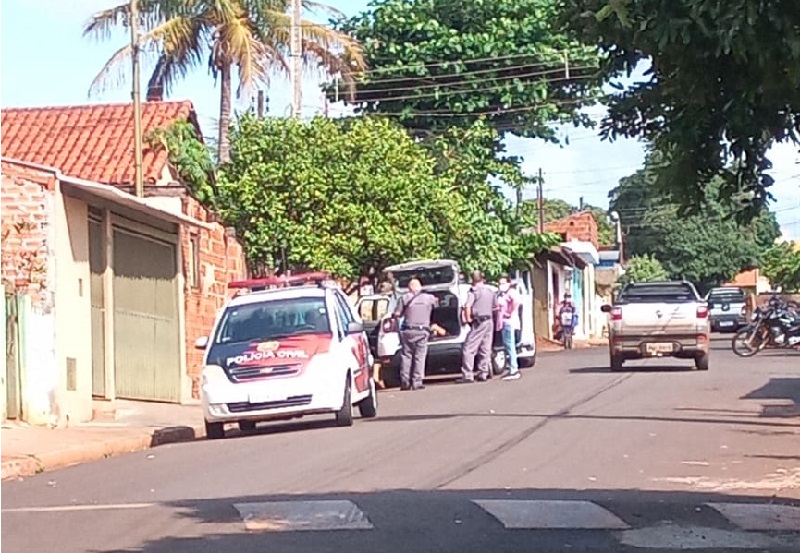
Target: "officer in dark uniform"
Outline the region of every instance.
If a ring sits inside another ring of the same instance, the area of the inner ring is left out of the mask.
[[[401,389],[406,390],[412,389],[417,390],[424,389],[423,383],[429,336],[432,331],[431,326],[431,317],[434,307],[438,306],[438,300],[435,296],[421,291],[421,282],[417,279],[411,279],[408,285],[409,291],[401,297],[394,312],[395,318],[405,317],[400,330],[401,352],[401,371],[400,375]]]
[[[472,273],[473,285],[468,294],[464,310],[464,321],[471,327],[462,348],[462,378],[458,379],[456,383],[470,383],[476,381],[486,381],[489,376],[489,369],[494,331],[494,311],[496,307],[496,295],[485,284],[485,277],[479,270]],[[478,358],[477,372],[475,368],[476,354]]]

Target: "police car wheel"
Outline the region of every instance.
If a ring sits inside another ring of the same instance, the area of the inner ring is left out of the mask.
[[[507,359],[506,354],[504,350],[497,350],[492,353],[491,359],[492,371],[493,375],[500,375],[504,373],[506,369]]]
[[[343,403],[341,409],[335,414],[336,425],[340,427],[347,427],[353,425],[353,411],[351,389],[351,379],[349,374],[348,374],[343,397]]]
[[[207,439],[221,439],[225,437],[225,429],[223,423],[211,423],[205,420],[205,431]]]
[[[369,388],[369,395],[358,403],[359,413],[362,418],[373,418],[377,416],[377,399],[376,386],[374,380],[370,379]]]

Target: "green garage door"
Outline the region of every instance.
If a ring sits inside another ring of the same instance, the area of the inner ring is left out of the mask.
[[[179,402],[181,385],[180,340],[178,309],[179,292],[176,265],[176,251],[173,245],[120,228],[115,228],[113,233],[114,293],[114,344],[116,396],[122,398]]]

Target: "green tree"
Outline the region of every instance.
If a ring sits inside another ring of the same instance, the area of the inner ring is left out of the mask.
[[[561,27],[576,41],[598,45],[604,60],[604,72],[610,80],[630,75],[637,65],[650,64],[646,77],[625,92],[621,90],[608,99],[609,116],[602,125],[605,137],[637,137],[654,141],[658,149],[669,154],[668,161],[657,170],[659,188],[674,191],[676,201],[695,212],[703,206],[706,186],[717,176],[722,199],[747,194],[735,210],[746,219],[759,215],[767,200],[772,179],[767,173],[771,165],[766,153],[775,141],[797,140],[800,123],[800,16],[796,0],[744,0],[734,1],[660,0],[560,0]]]
[[[450,0],[381,0],[371,3],[368,11],[352,19],[339,21],[336,28],[355,37],[363,46],[365,59],[369,68],[357,81],[355,102],[363,112],[389,114],[415,133],[440,132],[454,126],[468,129],[480,115],[496,130],[534,137],[555,138],[550,125],[553,121],[588,122],[579,112],[580,106],[593,102],[600,82],[596,76],[599,64],[596,49],[589,48],[553,30],[557,0],[480,0],[455,4]],[[334,86],[327,90],[332,97],[337,94]]]
[[[289,29],[288,0],[139,0],[142,51],[155,57],[156,62],[148,84],[147,98],[163,98],[177,80],[184,78],[193,69],[206,63],[214,78],[220,79],[219,160],[227,162],[229,149],[228,133],[231,119],[233,94],[233,71],[238,70],[238,96],[258,82],[267,82],[270,72],[289,70],[286,54],[290,40]],[[363,58],[357,42],[347,35],[304,19],[302,23],[302,48],[308,62],[324,66],[328,71],[339,73],[347,84],[352,83],[354,73],[363,70]],[[84,34],[107,39],[113,26],[129,28],[130,6],[127,2],[122,5],[95,13],[85,25]],[[104,89],[115,71],[123,67],[126,72],[132,48],[126,44],[112,56],[92,82],[89,94]],[[336,15],[342,15],[327,6],[306,0],[302,3],[308,8],[320,8]]]
[[[677,201],[656,187],[659,154],[653,154],[648,158],[645,168],[621,180],[619,186],[610,192],[611,208],[621,215],[626,254],[630,256],[650,255],[659,260],[671,278],[687,278],[703,289],[729,281],[740,270],[756,266],[762,253],[780,234],[779,227],[773,214],[764,209],[750,223],[741,224],[733,217],[738,207],[732,200],[722,197],[720,179],[714,179],[704,187],[705,197],[695,214],[683,214]]]
[[[800,291],[800,249],[789,243],[784,242],[774,245],[766,251],[761,266],[763,274],[768,278],[773,285],[781,286],[784,292],[796,292]]]
[[[659,261],[655,258],[647,255],[641,256],[634,256],[627,261],[624,274],[620,277],[620,283],[624,285],[634,282],[650,282],[666,280],[668,276],[667,272]]]
[[[610,223],[607,211],[602,208],[590,205],[584,205],[584,210],[593,214],[598,226],[598,244],[601,246],[610,246],[615,244],[616,236],[615,226]],[[544,198],[544,213],[545,223],[556,221],[567,217],[572,213],[579,210],[579,206],[574,206],[562,199],[556,198]],[[522,204],[521,211],[534,229],[538,220],[538,204],[536,200],[525,200]]]
[[[292,120],[259,119],[247,114],[232,131],[232,161],[222,165],[214,181],[209,152],[202,146],[192,126],[185,122],[152,134],[149,140],[167,149],[171,163],[201,201],[216,211],[244,241],[251,269],[264,273],[281,264],[294,270],[322,269],[353,278],[390,264],[420,257],[454,257],[467,269],[480,268],[493,275],[522,265],[538,251],[556,242],[556,236],[524,234],[510,204],[495,187],[487,185],[487,173],[505,170],[500,166],[480,166],[486,158],[469,159],[469,146],[448,158],[449,165],[442,165],[443,155],[437,158],[428,147],[413,140],[403,128],[386,120],[367,117],[335,120],[317,118],[307,124]],[[492,137],[492,130],[473,134],[473,139]],[[473,184],[465,186],[460,177]]]

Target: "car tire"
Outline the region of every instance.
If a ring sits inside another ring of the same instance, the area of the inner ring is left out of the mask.
[[[506,367],[508,360],[506,353],[504,349],[500,349],[492,351],[491,356],[491,376],[498,376],[502,374],[506,371]]]
[[[701,371],[707,371],[709,368],[709,354],[708,352],[695,356],[694,361],[695,369]]]
[[[518,364],[520,368],[531,368],[535,366],[536,362],[536,352],[532,356],[528,357],[524,357],[518,358]]]
[[[339,411],[336,412],[335,418],[337,427],[348,427],[353,425],[353,407],[352,402],[351,379],[350,375],[348,374],[343,395],[343,404]]]
[[[239,421],[238,425],[241,432],[246,433],[251,433],[255,432],[256,428],[256,422],[247,420],[242,420],[244,421]]]
[[[224,424],[219,422],[213,423],[205,421],[205,430],[206,438],[212,440],[219,439],[223,439],[225,436],[225,429]]]
[[[400,379],[399,368],[392,365],[390,365],[381,369],[380,377],[386,389],[393,388],[398,388],[400,385]]]
[[[369,395],[358,403],[359,413],[362,418],[373,418],[377,416],[377,401],[378,403],[376,386],[374,380],[370,379],[369,386]]]
[[[610,354],[610,359],[609,363],[611,372],[619,372],[623,370],[624,360],[622,356],[618,355]]]

